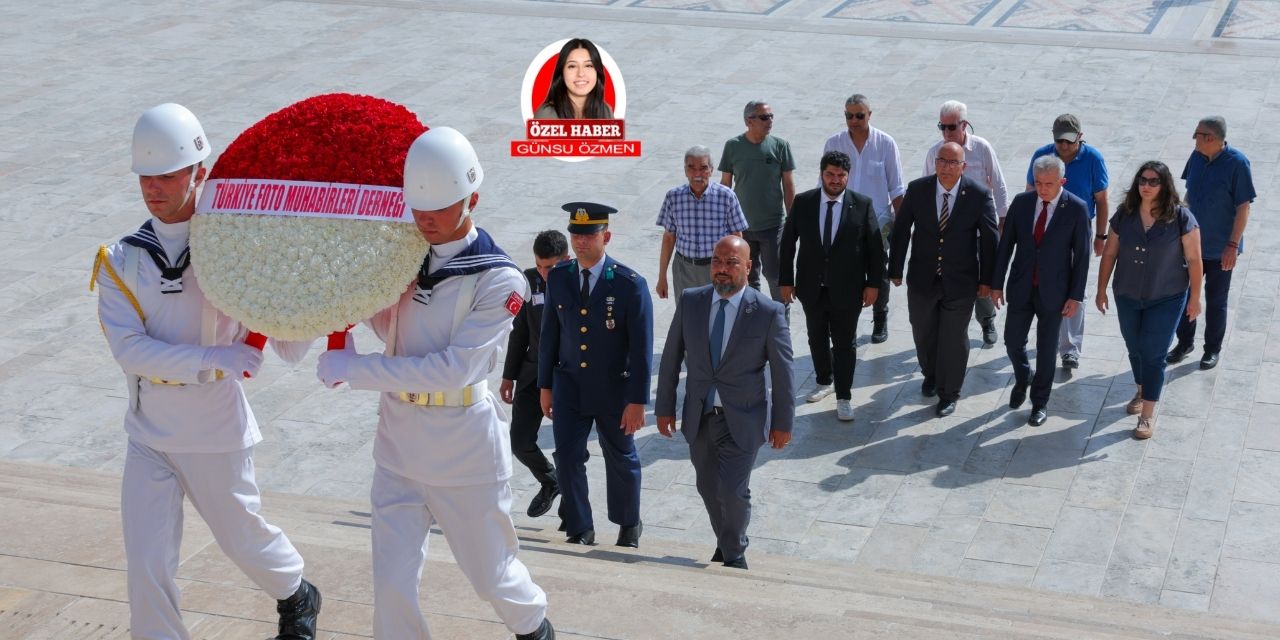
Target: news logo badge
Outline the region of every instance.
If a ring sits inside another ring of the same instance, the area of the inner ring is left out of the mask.
[[[549,44],[536,56],[527,69],[520,94],[521,112],[525,126],[525,139],[511,141],[511,156],[516,157],[551,157],[575,163],[595,157],[640,157],[642,144],[637,140],[627,140],[625,135],[626,87],[617,64],[607,51],[585,38],[565,39]]]

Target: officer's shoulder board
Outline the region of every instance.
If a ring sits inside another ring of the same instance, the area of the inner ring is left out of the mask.
[[[640,276],[637,272],[621,263],[614,263],[612,268],[617,277],[628,279],[635,282]]]

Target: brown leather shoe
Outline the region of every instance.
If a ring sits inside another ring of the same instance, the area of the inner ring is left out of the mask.
[[[1137,426],[1133,432],[1134,439],[1144,440],[1153,437],[1155,417],[1146,418],[1140,417]]]
[[[1126,413],[1130,415],[1137,415],[1141,413],[1143,399],[1142,401],[1141,392],[1136,392],[1133,398],[1125,405]]]

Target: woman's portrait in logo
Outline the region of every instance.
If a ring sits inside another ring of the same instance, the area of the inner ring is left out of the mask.
[[[547,46],[535,58],[526,72],[521,93],[523,119],[623,119],[625,112],[625,85],[616,64],[606,51],[584,37],[558,41]]]

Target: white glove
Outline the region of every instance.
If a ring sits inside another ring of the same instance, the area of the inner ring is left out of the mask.
[[[360,354],[355,352],[354,336],[347,334],[344,350],[326,351],[320,355],[317,367],[317,376],[325,387],[332,389],[342,384],[346,378],[350,362]]]
[[[208,369],[212,368],[222,370],[226,376],[236,379],[241,379],[247,373],[251,376],[257,375],[263,363],[264,353],[248,345],[240,343],[224,346],[216,346],[206,349],[202,362],[202,369]]]

